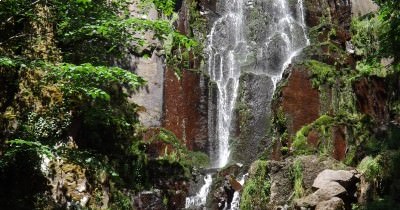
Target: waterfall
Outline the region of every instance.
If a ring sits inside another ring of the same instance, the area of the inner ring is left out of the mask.
[[[214,161],[213,166],[217,168],[223,167],[228,163],[231,153],[229,140],[232,127],[232,122],[236,100],[237,100],[240,76],[244,72],[249,72],[256,75],[267,76],[274,86],[270,89],[275,89],[277,84],[281,78],[284,70],[288,67],[292,60],[309,42],[306,33],[306,27],[304,19],[304,10],[302,0],[228,0],[219,3],[219,7],[217,13],[221,15],[214,23],[208,36],[208,42],[206,50],[208,62],[207,70],[210,77],[217,87],[217,99],[216,128],[215,135],[211,135],[210,141],[215,141],[216,148],[212,149],[211,156]],[[272,98],[272,94],[268,97]]]
[[[229,138],[232,114],[237,96],[237,90],[239,86],[240,68],[240,61],[237,60],[237,53],[240,48],[245,42],[243,34],[243,0],[232,0],[225,3],[227,11],[224,15],[215,22],[208,37],[208,45],[205,52],[208,54],[208,73],[213,81],[217,84],[218,93],[217,98],[217,115],[216,136],[218,140],[217,147],[217,151],[212,152],[214,163],[213,167],[222,168],[227,164],[230,155],[229,144]]]
[[[307,36],[303,0],[219,0],[217,4],[217,11],[218,17],[214,22],[210,31],[205,51],[207,62],[206,70],[211,80],[216,85],[216,109],[215,116],[209,117],[210,125],[215,125],[215,130],[210,132],[210,155],[213,168],[222,168],[230,161],[231,153],[230,142],[231,134],[234,130],[233,121],[241,83],[240,78],[245,74],[252,74],[252,81],[260,81],[267,86],[259,89],[259,85],[249,89],[251,91],[266,91],[261,101],[256,98],[250,99],[257,101],[251,106],[267,116],[269,109],[269,104],[278,83],[281,79],[284,71],[292,61],[310,42]],[[196,196],[188,198],[186,208],[194,206],[204,206],[208,192],[212,182],[211,175],[207,175],[205,182]],[[240,192],[235,192],[231,209],[239,209]],[[265,104],[262,109],[256,105]],[[243,183],[245,178],[238,179]],[[258,145],[251,145],[254,149]],[[246,84],[250,87],[254,84]]]

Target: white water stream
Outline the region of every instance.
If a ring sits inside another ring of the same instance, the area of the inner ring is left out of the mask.
[[[217,120],[216,139],[218,139],[217,147],[217,151],[212,151],[212,159],[214,160],[213,167],[220,168],[224,167],[228,162],[230,154],[229,143],[229,139],[232,116],[232,114],[235,104],[239,85],[240,69],[240,64],[235,54],[238,48],[245,43],[243,32],[243,12],[244,0],[230,0],[225,3],[226,13],[215,22],[208,37],[208,45],[206,49],[208,56],[208,74],[210,75],[210,79],[216,83],[218,88],[217,103]]]
[[[214,163],[213,167],[222,168],[228,163],[231,153],[229,140],[233,113],[238,94],[239,82],[242,71],[241,67],[245,65],[249,66],[249,62],[252,68],[248,71],[255,74],[268,76],[272,81],[275,89],[277,84],[280,80],[284,71],[292,61],[292,58],[296,56],[309,42],[306,33],[306,27],[304,19],[304,10],[302,0],[291,0],[296,3],[288,6],[288,0],[228,0],[222,4],[224,14],[215,22],[208,36],[208,44],[206,51],[208,58],[208,73],[212,81],[216,83],[218,91],[217,100],[217,114],[216,135],[212,137],[217,140],[217,148],[212,153]],[[251,28],[258,21],[251,18],[258,18],[263,21],[259,27],[266,31],[259,31],[258,26]],[[261,9],[255,7],[262,7],[260,17],[253,17],[250,13]],[[251,40],[249,36],[256,36],[257,40]],[[249,61],[249,57],[254,59]]]
[[[233,199],[231,205],[231,210],[240,210],[240,192],[236,191],[234,194]],[[244,185],[245,180],[248,175],[247,173],[241,177],[238,181],[241,185]]]
[[[189,197],[186,198],[185,208],[196,207],[201,207],[201,206],[206,204],[206,199],[210,189],[210,187],[212,183],[212,176],[211,174],[207,174],[204,178],[205,183],[200,189],[200,190],[195,196]]]

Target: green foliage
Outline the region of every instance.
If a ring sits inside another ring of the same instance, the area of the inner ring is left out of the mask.
[[[3,67],[12,68],[17,66],[19,64],[16,62],[17,61],[10,58],[6,57],[0,57],[0,66]]]
[[[325,147],[329,147],[329,143],[330,139],[331,139],[329,130],[335,122],[334,118],[331,117],[327,115],[322,115],[312,123],[304,126],[297,132],[295,137],[294,138],[293,142],[292,147],[294,154],[299,155],[310,154],[316,150],[318,148],[314,148],[310,145],[308,143],[307,137],[310,131],[313,130],[317,131],[320,135],[320,141],[319,143],[325,140],[324,144],[322,144],[323,148],[319,148],[321,153],[325,153],[325,152],[330,149]]]
[[[99,99],[110,101],[110,95],[106,90],[116,85],[127,87],[130,90],[135,90],[146,82],[143,79],[132,73],[117,67],[94,66],[88,63],[77,66],[72,64],[64,63],[49,67],[52,69],[49,72],[48,79],[55,81],[57,86],[62,90],[68,99],[74,98],[78,97],[80,101],[83,96],[94,100]]]
[[[173,13],[175,8],[176,0],[149,0],[153,2],[156,7],[158,11],[166,15],[167,16],[171,16]]]
[[[48,139],[52,139],[52,140],[61,138],[65,134],[66,130],[70,126],[71,122],[71,114],[67,112],[63,112],[63,110],[54,109],[55,113],[51,113],[49,112],[44,114],[40,114],[33,112],[28,115],[28,119],[26,123],[23,128],[29,138],[42,141]]]
[[[400,2],[396,0],[374,0],[380,6],[379,13],[379,18],[383,26],[380,29],[380,33],[379,37],[380,43],[380,55],[384,57],[393,57],[396,63],[398,63],[400,58]]]
[[[361,55],[365,57],[367,61],[372,61],[377,58],[378,54],[379,46],[379,32],[381,27],[381,23],[378,18],[379,17],[373,16],[368,16],[362,19],[353,19],[351,27],[352,31],[352,42],[355,48],[356,55]]]
[[[267,165],[267,161],[258,160],[252,164],[251,170],[249,178],[244,185],[243,191],[241,196],[240,209],[266,209],[269,200],[270,192],[270,181],[268,177]]]
[[[383,171],[384,171],[381,163],[380,162],[382,157],[378,155],[374,158],[370,157],[372,156],[367,156],[361,161],[357,167],[357,170],[363,174],[367,180],[371,181],[372,182],[378,179],[381,179],[383,175]]]
[[[303,177],[303,171],[302,164],[300,160],[296,160],[293,164],[292,173],[294,185],[294,194],[295,198],[300,198],[304,196]]]
[[[314,87],[318,87],[322,85],[323,84],[327,84],[332,85],[335,83],[336,79],[336,70],[333,66],[314,60],[308,60],[305,64],[311,71],[313,73],[313,77],[312,82]]]
[[[298,155],[303,154],[308,154],[312,152],[312,150],[308,144],[307,140],[307,136],[310,131],[312,127],[309,125],[305,125],[297,132],[292,144],[292,148],[294,149],[294,153]]]
[[[37,152],[38,155],[45,155],[49,157],[53,157],[52,151],[51,150],[49,146],[44,145],[39,142],[33,141],[28,141],[20,139],[14,139],[6,142],[10,145],[10,149],[8,150],[7,151],[5,155],[6,157],[15,155],[13,154],[20,151],[33,151]]]
[[[98,65],[109,65],[113,56],[121,56],[124,51],[123,47],[130,41],[126,35],[128,28],[122,26],[118,28],[114,25],[110,24],[110,28],[105,28],[104,23],[122,21],[128,17],[128,5],[129,1],[125,0],[105,1],[107,0],[93,1],[83,1],[70,0],[66,1],[54,1],[51,6],[56,28],[56,39],[59,43],[58,45],[62,50],[64,61],[78,64],[88,62]],[[90,28],[94,29],[93,33],[84,33]]]
[[[40,162],[44,155],[54,155],[66,162],[76,164],[85,169],[88,181],[93,189],[99,188],[101,176],[109,183],[111,196],[110,209],[132,209],[129,193],[151,188],[151,184],[159,184],[154,175],[164,172],[162,179],[175,180],[184,178],[184,170],[192,166],[203,167],[208,165],[208,157],[202,153],[188,151],[171,132],[163,130],[157,138],[168,145],[165,155],[157,160],[149,160],[146,153],[147,144],[140,140],[140,126],[137,114],[137,106],[128,100],[128,95],[144,85],[145,81],[140,77],[122,68],[115,67],[116,63],[127,66],[121,58],[146,54],[156,51],[165,56],[170,65],[180,68],[187,65],[192,49],[198,46],[198,42],[175,31],[175,1],[171,0],[164,1],[158,0],[153,1],[160,14],[158,19],[152,20],[141,17],[133,17],[128,9],[132,3],[130,0],[53,0],[49,1],[8,0],[0,2],[0,33],[0,76],[6,75],[7,82],[13,83],[14,90],[0,90],[1,98],[6,98],[5,103],[1,99],[0,112],[1,128],[12,127],[12,131],[2,131],[0,137],[0,154],[0,182],[3,186],[6,180],[11,180],[10,185],[24,183],[21,179],[23,173],[14,180],[9,174],[26,160],[35,170],[40,172]],[[48,56],[35,55],[36,42],[43,43],[43,53]],[[23,201],[30,192],[23,192],[13,199]],[[51,59],[50,47],[56,48],[58,59]],[[43,196],[39,203],[45,203],[47,199]],[[32,205],[26,205],[22,209],[32,209]],[[7,198],[2,190],[0,198]],[[148,11],[141,11],[144,15]],[[101,198],[101,193],[96,195]],[[39,180],[45,185],[45,181]]]
[[[189,151],[188,155],[187,156],[188,165],[194,167],[205,168],[209,166],[210,162],[208,155],[202,152],[195,152]]]
[[[192,167],[203,168],[209,165],[209,159],[207,155],[201,152],[189,151],[180,141],[175,135],[175,134],[168,130],[163,128],[161,128],[157,136],[150,141],[150,143],[161,141],[166,145],[164,149],[164,155],[158,158],[163,160],[167,160],[171,163],[177,162],[181,164],[186,167]]]
[[[131,202],[131,201],[130,197],[121,192],[117,190],[115,190],[111,195],[111,209],[132,210],[130,209],[133,209]]]
[[[380,62],[376,62],[366,63],[366,61],[359,61],[361,62],[357,62],[357,66],[356,67],[357,71],[362,75],[360,76],[371,76],[386,77],[388,73],[388,69],[383,66]]]

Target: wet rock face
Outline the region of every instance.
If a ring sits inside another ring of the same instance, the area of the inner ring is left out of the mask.
[[[318,26],[320,29],[324,30],[324,28],[334,26],[335,28],[335,36],[331,37],[334,42],[342,46],[351,38],[350,34],[351,16],[351,5],[350,0],[308,0],[304,1],[306,10],[306,20],[307,24],[310,28]],[[327,31],[326,33],[321,33],[321,35],[326,36],[328,35]]]
[[[320,103],[320,99],[318,91],[312,87],[312,84],[308,73],[306,68],[301,66],[294,66],[291,71],[286,85],[282,89],[281,103],[283,108],[284,113],[287,115],[288,121],[288,126],[289,134],[293,135],[303,126],[307,124],[311,123],[319,117]]]
[[[301,55],[296,58],[292,66],[288,68],[281,82],[281,90],[278,89],[276,100],[273,101],[273,110],[275,118],[282,108],[282,110],[286,118],[287,133],[289,134],[289,144],[296,132],[304,126],[313,122],[323,113],[328,113],[332,114],[334,103],[334,98],[332,94],[335,93],[337,87],[327,87],[324,83],[319,85],[323,88],[313,87],[311,80],[315,66],[306,66],[295,63],[306,60],[314,60],[332,66],[332,71],[341,71],[345,68],[355,68],[355,61],[351,54],[346,53],[346,44],[350,39],[351,5],[349,0],[310,0],[303,3],[306,11],[306,22],[309,29],[309,36],[311,44],[304,49]],[[332,136],[330,141],[333,146],[333,150],[328,152],[337,160],[344,160],[347,148],[346,130],[343,126],[339,126],[332,129]],[[316,130],[312,130],[306,136],[309,144],[317,148],[321,142],[321,134]],[[276,144],[273,153],[273,158],[280,159],[280,144]]]
[[[267,165],[271,183],[270,194],[270,200],[269,204],[272,208],[272,206],[283,206],[288,203],[288,199],[289,201],[291,196],[293,189],[291,174],[291,161],[269,161]]]
[[[353,16],[362,16],[371,12],[377,11],[378,10],[378,6],[371,0],[351,0],[352,8],[352,12]]]
[[[349,29],[351,21],[351,4],[350,0],[308,0],[304,1],[306,8],[306,19],[308,26],[313,27],[321,24],[322,17],[330,17],[334,24],[339,26],[344,29]]]
[[[222,210],[226,207],[225,202],[232,201],[236,186],[232,185],[230,177],[237,177],[241,171],[243,171],[242,164],[237,163],[228,166],[218,171],[213,178],[213,184],[211,190],[207,199],[207,209],[211,209],[215,210],[220,209]],[[236,184],[236,182],[232,184]]]
[[[364,78],[359,81],[354,85],[354,89],[357,99],[357,106],[360,112],[368,115],[379,122],[383,122],[389,120],[388,103],[388,98],[385,81],[384,79],[376,77],[371,77],[369,78]]]
[[[233,146],[234,150],[232,153],[232,160],[249,164],[256,158],[258,148],[257,147],[264,138],[269,128],[270,116],[270,105],[273,92],[273,85],[271,79],[265,75],[258,75],[250,73],[246,73],[240,77],[239,95],[236,107],[237,118],[236,121],[236,137],[233,141]]]
[[[215,12],[216,10],[217,4],[217,0],[201,0],[199,1],[201,6],[201,7],[205,9],[206,10],[212,11]]]
[[[188,149],[193,150],[207,151],[208,133],[208,79],[199,73],[188,71],[183,71],[183,75],[181,79],[178,79],[173,70],[166,70],[164,96],[164,108],[163,127],[171,131],[180,139],[181,139]]]
[[[135,198],[135,208],[139,210],[166,210],[167,208],[163,203],[163,199],[160,191],[146,191],[139,193]]]
[[[343,126],[338,126],[333,128],[333,152],[332,157],[336,159],[337,160],[344,160],[346,156],[347,145],[348,145],[346,138],[346,128]]]
[[[135,73],[144,78],[147,82],[146,86],[141,88],[134,94],[129,98],[129,101],[137,104],[140,108],[138,113],[140,122],[147,127],[157,127],[161,126],[162,111],[163,105],[163,86],[164,81],[163,64],[161,58],[154,54],[151,59],[136,58],[132,58],[133,66],[135,66]]]
[[[209,86],[208,88],[209,79],[200,72],[189,71],[185,69],[181,69],[182,73],[182,77],[179,79],[173,69],[165,69],[164,75],[163,110],[162,127],[163,127],[171,131],[180,139],[181,139],[189,150],[208,152],[208,110]],[[180,33],[185,34],[190,34],[190,21],[189,6],[187,1],[183,1],[179,10],[179,18],[177,22],[177,28]],[[190,69],[199,69],[200,67],[199,60],[190,55]],[[201,6],[213,4],[213,3],[209,1],[202,1]]]
[[[305,32],[302,26],[302,16],[301,11],[297,4],[297,1],[284,1],[288,4],[284,6],[278,2],[261,0],[253,0],[246,3],[243,16],[245,23],[243,33],[248,45],[246,49],[238,53],[247,53],[246,62],[243,70],[253,72],[259,74],[266,74],[272,76],[281,74],[283,65],[288,59],[291,53],[305,46],[307,41],[305,36]],[[291,22],[282,21],[288,15],[292,16]],[[288,7],[283,10],[282,7]]]

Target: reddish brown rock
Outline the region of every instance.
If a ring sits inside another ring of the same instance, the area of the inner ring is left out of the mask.
[[[363,113],[368,115],[374,119],[380,122],[385,121],[389,119],[388,100],[388,97],[386,89],[385,81],[383,78],[373,77],[363,78],[355,83],[354,87],[353,87],[356,95],[357,101],[357,107],[359,111]]]
[[[287,85],[282,88],[282,104],[284,112],[288,115],[288,126],[289,134],[294,135],[301,127],[314,121],[319,117],[320,103],[320,99],[318,91],[312,87],[309,75],[306,68],[302,66],[293,67],[292,71],[288,79]]]
[[[206,151],[208,136],[208,119],[207,121],[208,113],[208,97],[207,95],[208,91],[207,82],[208,80],[199,73],[190,71],[183,71],[183,75],[181,79],[176,76],[174,71],[170,70],[166,70],[165,76],[164,97],[164,108],[163,127],[171,131],[180,139],[181,139],[188,149]]]
[[[317,131],[313,130],[311,130],[308,134],[307,138],[307,142],[310,146],[311,145],[315,147],[318,147],[319,141],[319,133]]]
[[[186,35],[190,33],[189,20],[189,9],[187,4],[184,0],[179,11],[179,15],[178,13],[179,18],[177,22],[177,30],[181,33]]]
[[[333,127],[333,140],[334,150],[332,156],[337,160],[344,160],[345,156],[346,156],[347,144],[345,133],[345,129],[343,126]]]
[[[341,31],[345,32],[346,36],[349,35],[349,30],[351,22],[351,4],[349,0],[305,0],[306,16],[306,22],[309,27],[313,27],[319,25],[328,19],[332,20],[332,23],[339,26],[342,30]]]
[[[144,134],[143,132],[143,140],[147,143],[146,152],[149,156],[150,158],[154,158],[155,159],[159,157],[164,155],[167,150],[168,155],[169,154],[174,151],[174,149],[171,145],[166,143],[159,139],[160,129],[161,128],[148,128]]]

